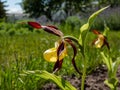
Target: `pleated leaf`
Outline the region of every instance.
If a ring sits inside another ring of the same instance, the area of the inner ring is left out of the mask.
[[[59,76],[56,76],[55,74],[47,72],[48,71],[42,70],[44,71],[40,70],[37,70],[33,71],[25,71],[23,72],[27,75],[36,76],[36,78],[41,78],[46,80],[50,80],[57,84],[62,90],[78,90],[76,88],[72,86],[69,82],[63,79]]]

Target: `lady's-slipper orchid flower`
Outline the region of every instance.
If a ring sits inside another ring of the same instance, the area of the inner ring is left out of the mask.
[[[76,71],[80,74],[82,73],[78,70],[78,69],[75,63],[75,57],[77,53],[77,51],[76,47],[72,41],[70,39],[66,38],[63,40],[62,40],[57,49],[57,53],[56,51],[57,55],[57,60],[54,67],[53,71],[57,71],[61,68],[63,60],[63,58],[67,55],[66,50],[67,52],[66,48],[67,50],[66,46],[66,43],[70,44],[72,46],[74,53],[72,60],[72,63]]]
[[[37,29],[42,29],[47,32],[58,36],[60,37],[60,41],[59,41],[55,43],[55,47],[53,48],[51,48],[47,50],[43,53],[43,55],[45,59],[46,60],[50,62],[55,62],[55,64],[53,70],[55,72],[59,70],[62,66],[62,63],[65,56],[67,56],[67,47],[66,45],[67,43],[71,45],[73,49],[74,53],[72,60],[72,63],[76,71],[80,74],[81,74],[78,69],[75,63],[75,57],[77,53],[77,51],[76,47],[72,41],[72,39],[68,38],[64,38],[64,36],[62,32],[56,27],[51,25],[44,26],[39,24],[40,23],[34,22],[28,22],[29,25]]]
[[[46,60],[50,62],[56,62],[58,58],[57,55],[57,51],[60,44],[63,43],[64,45],[63,44],[64,48],[61,52],[59,58],[59,60],[62,60],[66,55],[67,57],[67,52],[66,43],[61,42],[59,41],[60,42],[55,42],[55,47],[53,48],[51,48],[45,51],[43,55],[45,59]]]
[[[98,31],[97,30],[93,30],[93,33],[97,35],[99,37],[93,41],[92,44],[95,45],[96,48],[102,48],[105,44],[109,50],[110,49],[109,44],[107,41],[107,38],[102,34]]]

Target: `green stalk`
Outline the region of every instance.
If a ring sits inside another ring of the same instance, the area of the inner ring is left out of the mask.
[[[82,47],[83,51],[82,49],[82,54],[84,62],[84,65],[82,78],[81,86],[81,90],[84,90],[85,86],[84,88],[86,76],[87,64],[86,55],[88,54],[85,54],[86,43],[86,39],[88,34],[88,30],[85,34],[84,39],[82,42]]]
[[[82,78],[81,86],[81,90],[84,90],[85,81],[86,75],[86,67],[87,69],[86,65],[87,66],[85,58],[85,56],[83,60],[84,60],[84,66]]]

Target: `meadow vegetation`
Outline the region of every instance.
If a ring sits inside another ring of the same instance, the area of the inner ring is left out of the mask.
[[[53,68],[54,64],[55,63],[50,63],[45,61],[43,57],[43,52],[47,49],[54,46],[54,42],[59,38],[55,36],[43,31],[42,29],[38,30],[34,29],[26,24],[25,23],[17,22],[15,24],[7,23],[2,22],[1,24],[0,22],[0,89],[3,90],[35,90],[42,89],[42,88],[46,82],[44,79],[35,78],[34,76],[32,77],[24,76],[24,74],[22,74],[23,70],[45,70],[51,72]],[[103,31],[104,29],[104,20],[97,18],[90,31],[88,32],[86,44],[89,48],[86,48],[88,56],[89,56],[89,61],[87,64],[87,75],[92,73],[97,67],[101,66],[104,62],[100,59],[103,58],[98,54],[100,53],[96,53],[97,49],[92,46],[92,42],[96,36],[93,34],[91,30],[95,29]],[[117,16],[112,16],[106,20],[105,19],[105,23],[109,26],[110,30],[107,35],[108,41],[110,45],[111,51],[112,51],[111,56],[114,61],[120,59],[120,22],[114,17],[116,17]],[[75,37],[78,37],[80,32],[79,29],[81,25],[86,22],[84,20],[80,21],[78,19],[74,19],[77,17],[71,17],[73,18],[68,18],[64,23],[60,24],[56,24],[62,32],[66,35],[71,35]],[[68,52],[68,56],[66,57],[65,58],[62,68],[57,74],[62,76],[69,75],[67,76],[72,76],[73,74],[79,77],[78,73],[76,72],[72,66],[71,61],[72,55],[71,57],[72,52]],[[83,68],[82,64],[83,60],[82,56],[79,56],[80,52],[78,52],[76,59],[76,63],[80,70],[84,70],[81,68]],[[69,51],[72,51],[71,47],[68,47]],[[106,47],[103,48],[105,49],[107,53],[107,51]],[[112,19],[115,18],[114,22]]]

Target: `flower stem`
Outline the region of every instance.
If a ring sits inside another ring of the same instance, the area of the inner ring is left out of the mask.
[[[84,56],[84,65],[82,78],[81,86],[81,90],[86,90],[84,88],[86,75],[86,68],[87,70],[86,64],[87,64]]]
[[[86,75],[87,65],[87,58],[86,60],[87,55],[85,51],[86,49],[86,39],[88,34],[88,30],[85,34],[84,38],[80,38],[83,40],[82,43],[82,49],[83,63],[84,64],[83,71],[82,79],[81,86],[81,90],[85,90],[85,86],[84,88],[85,84]],[[80,42],[80,39],[79,40]]]

